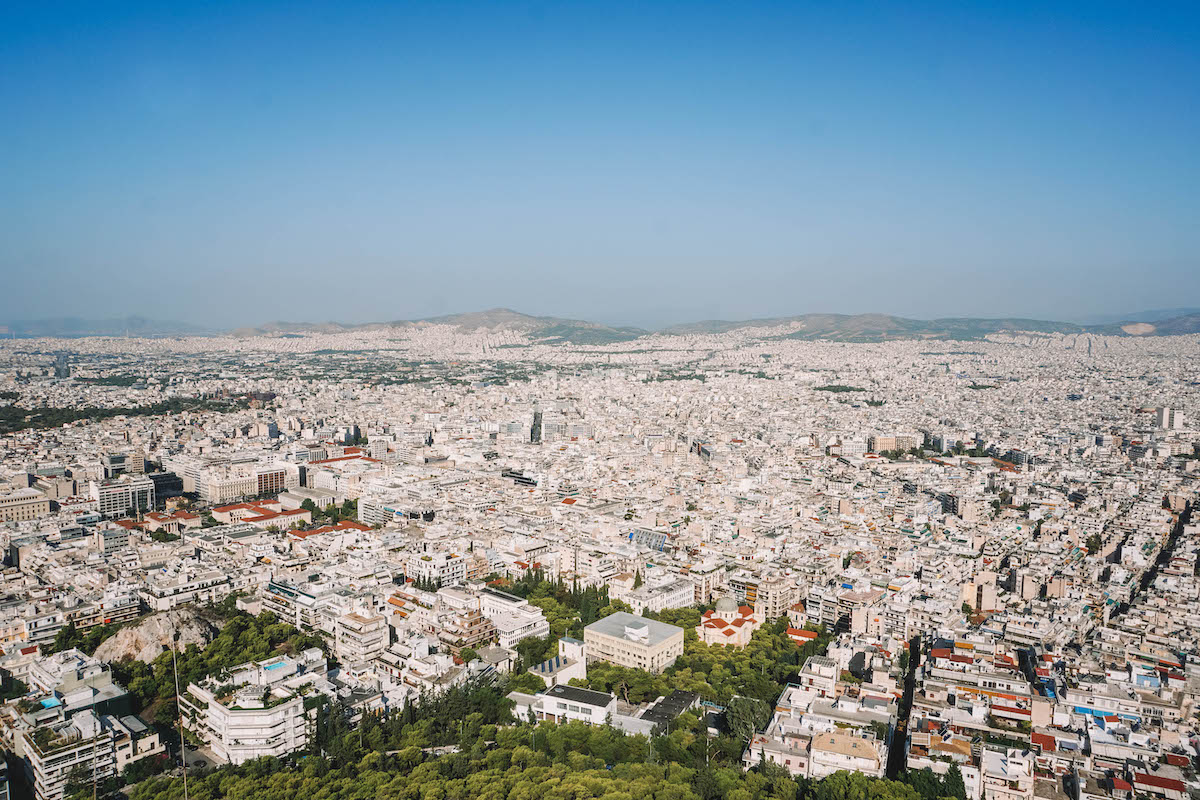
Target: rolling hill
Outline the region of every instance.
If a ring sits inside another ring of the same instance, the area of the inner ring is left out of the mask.
[[[991,334],[1005,332],[1060,333],[1067,334],[1090,333],[1115,336],[1152,336],[1179,335],[1200,333],[1200,313],[1188,313],[1178,316],[1148,321],[1136,318],[1104,325],[1081,325],[1072,323],[1021,318],[983,318],[965,317],[922,320],[879,314],[842,315],[838,314],[806,314],[792,317],[757,319],[738,322],[734,321],[712,320],[673,326],[663,329],[660,333],[682,335],[726,332],[743,328],[797,326],[801,329],[784,334],[787,338],[855,342],[874,342],[902,339],[976,340]]]
[[[716,334],[749,328],[780,329],[766,334],[802,340],[825,340],[847,342],[876,342],[896,340],[978,340],[990,334],[1012,332],[1077,334],[1086,333],[1125,337],[1200,334],[1200,311],[1177,309],[1185,313],[1167,317],[1164,311],[1134,314],[1124,320],[1104,324],[1082,325],[1073,323],[1019,318],[950,317],[926,320],[883,314],[809,314],[738,321],[710,320],[674,325],[655,331],[559,317],[527,315],[507,308],[494,309],[409,320],[354,325],[335,322],[315,323],[278,321],[229,331],[232,336],[246,337],[263,335],[287,337],[418,326],[451,325],[466,331],[516,331],[544,344],[609,344],[634,340],[654,333],[666,335]],[[121,319],[93,320],[70,318],[12,322],[4,333],[25,337],[141,336],[146,337],[205,335],[215,332],[187,323],[155,321],[133,316]]]
[[[576,344],[605,344],[632,340],[648,334],[646,330],[630,327],[615,327],[593,322],[545,316],[531,316],[505,308],[497,308],[485,311],[456,314],[429,318],[413,321],[402,321],[390,323],[395,326],[444,324],[456,326],[468,331],[491,330],[514,330],[548,343],[569,342]]]

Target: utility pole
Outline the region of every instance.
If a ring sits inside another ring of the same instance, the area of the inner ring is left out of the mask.
[[[178,722],[178,730],[179,734],[184,796],[184,800],[188,800],[187,768],[186,761],[186,744],[184,736],[182,709],[179,702],[180,696],[177,663],[177,643],[180,636],[179,631],[174,631],[172,641],[172,656],[175,690],[175,698],[177,706]]]

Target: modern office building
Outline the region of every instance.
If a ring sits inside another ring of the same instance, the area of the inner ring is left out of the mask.
[[[90,498],[97,503],[97,509],[101,515],[107,518],[123,517],[139,511],[152,511],[155,506],[155,483],[145,476],[132,475],[127,473],[112,479],[101,481],[92,481],[90,485]]]

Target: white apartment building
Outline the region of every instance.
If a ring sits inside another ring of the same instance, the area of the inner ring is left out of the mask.
[[[373,661],[381,656],[390,643],[390,634],[386,618],[381,615],[366,615],[352,611],[337,618],[335,628],[335,652],[339,661],[347,665]]]
[[[142,601],[153,611],[166,611],[181,605],[196,602],[216,602],[232,592],[230,576],[226,571],[190,565],[181,565],[173,569],[168,568],[160,572],[152,572],[147,575],[145,585],[138,593]]]
[[[483,589],[480,594],[480,607],[482,612],[495,626],[499,644],[502,648],[511,649],[521,640],[533,636],[545,636],[549,634],[550,627],[541,610],[523,598],[492,589]]]
[[[1166,407],[1160,407],[1155,409],[1155,413],[1156,427],[1164,430],[1182,430],[1185,426],[1184,416],[1180,410]]]
[[[117,774],[113,731],[101,724],[100,718],[90,709],[75,714],[68,720],[22,731],[27,780],[33,787],[35,800],[62,800],[70,775],[78,768],[102,781]]]
[[[1011,748],[1002,753],[986,749],[982,751],[980,761],[983,800],[1030,800],[1034,795],[1034,778],[1032,768],[1032,754],[1028,751]]]
[[[435,552],[436,553],[414,554],[409,557],[406,573],[407,577],[424,581],[431,581],[440,586],[452,586],[464,583],[466,578],[466,559],[459,553]]]
[[[325,689],[325,660],[318,649],[305,650],[296,658],[282,656],[248,664],[234,670],[232,676],[220,685],[212,677],[201,684],[190,684],[179,700],[185,727],[202,740],[221,763],[239,764],[264,756],[280,757],[306,747],[309,741],[317,701]],[[218,694],[219,689],[234,686],[233,692]]]
[[[119,717],[107,716],[103,718],[104,724],[112,729],[114,737],[115,770],[119,774],[131,763],[166,752],[166,748],[157,730],[147,725],[137,716],[125,716]]]
[[[838,771],[860,772],[870,777],[883,778],[886,763],[875,740],[839,730],[813,736],[810,747],[809,770],[809,777],[819,779]]]
[[[297,586],[282,580],[271,580],[262,592],[263,607],[285,621],[302,630],[314,630],[320,627],[320,611],[333,603],[333,589],[327,584],[316,586],[309,584]]]
[[[647,611],[658,613],[664,610],[685,607],[693,604],[695,595],[695,586],[691,581],[681,578],[656,587],[644,586],[634,589],[612,592],[611,597],[627,603],[632,608],[634,613],[640,615]]]
[[[739,571],[729,577],[729,587],[735,599],[741,604],[750,605],[768,622],[787,614],[796,598],[796,589],[793,582],[784,575],[769,573],[761,576],[750,572]]]

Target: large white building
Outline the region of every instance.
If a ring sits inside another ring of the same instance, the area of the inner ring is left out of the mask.
[[[316,648],[305,651],[295,658],[284,656],[247,664],[234,670],[229,678],[221,682],[211,678],[200,684],[190,684],[179,700],[185,727],[203,741],[221,763],[239,764],[264,756],[280,757],[306,747],[309,741],[316,707],[322,694],[332,690],[325,679],[326,663],[320,651]]]
[[[154,510],[155,501],[155,483],[148,477],[126,473],[107,481],[92,481],[90,485],[90,497],[97,505],[97,509],[101,515],[110,518],[126,516],[133,512]]]
[[[1184,414],[1177,409],[1164,407],[1160,407],[1155,409],[1156,427],[1165,430],[1182,430],[1185,426]]]
[[[452,552],[433,552],[411,555],[408,561],[406,572],[407,577],[433,583],[440,586],[451,586],[462,584],[466,577],[466,560],[461,554]]]
[[[0,492],[0,523],[32,520],[50,513],[50,501],[43,493],[31,488],[19,488],[9,492]]]
[[[513,715],[520,720],[526,720],[531,715],[539,721],[548,721],[562,724],[573,721],[580,721],[590,725],[604,725],[616,711],[616,697],[605,693],[559,684],[537,695],[514,692],[508,696],[514,703]]]
[[[622,666],[660,673],[672,664],[683,652],[684,632],[682,628],[624,612],[617,612],[584,627],[584,639],[588,663],[601,660]]]
[[[491,620],[496,629],[499,645],[510,650],[522,639],[537,636],[547,636],[551,629],[540,608],[532,605],[526,599],[491,589],[484,589],[480,594],[480,607],[484,616]]]
[[[633,609],[633,613],[640,615],[647,611],[657,614],[664,610],[686,607],[694,603],[695,587],[692,582],[684,578],[679,578],[657,586],[644,586],[623,591],[613,591],[611,597],[625,602]]]
[[[69,719],[45,726],[28,729],[22,732],[26,774],[37,800],[63,800],[67,783],[72,773],[78,769],[102,781],[116,774],[116,760],[113,730],[103,725],[100,718],[90,709],[75,714]]]

